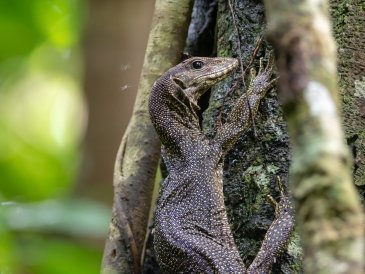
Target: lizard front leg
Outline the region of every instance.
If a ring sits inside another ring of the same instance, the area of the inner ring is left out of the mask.
[[[250,125],[251,119],[250,115],[255,116],[257,112],[260,101],[265,95],[274,85],[277,79],[270,80],[271,76],[272,76],[274,60],[272,54],[270,54],[268,64],[264,67],[262,59],[260,59],[260,64],[259,71],[257,75],[254,69],[251,69],[250,74],[250,82],[249,87],[246,93],[238,99],[234,107],[226,121],[218,130],[215,140],[224,148],[234,143],[238,139],[239,135],[245,131]]]

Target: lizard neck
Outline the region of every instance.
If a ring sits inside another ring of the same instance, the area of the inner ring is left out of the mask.
[[[199,120],[197,113],[199,107],[191,102],[183,93],[183,90],[173,84],[171,79],[170,74],[166,74],[157,81],[155,83],[151,91],[150,101],[149,99],[151,121],[152,121],[167,155],[172,155],[179,158],[185,158],[186,142],[189,142],[189,139],[199,138],[202,134],[200,129]]]
[[[210,145],[210,140],[202,133],[199,122],[197,101],[202,94],[212,86],[227,76],[232,70],[238,66],[238,60],[231,58],[221,58],[193,57],[168,70],[163,76],[156,81],[152,88],[149,103],[149,107],[151,119],[163,145],[166,154],[169,158],[183,162],[196,160],[196,157],[200,157],[201,153],[196,153]]]

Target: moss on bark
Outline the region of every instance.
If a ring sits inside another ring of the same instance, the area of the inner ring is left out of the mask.
[[[280,75],[280,96],[284,108],[293,149],[293,155],[291,171],[291,187],[296,202],[297,218],[300,234],[303,240],[305,269],[309,273],[363,273],[364,267],[363,255],[364,251],[364,217],[351,177],[349,155],[341,128],[337,108],[336,53],[328,16],[328,4],[327,0],[315,1],[303,1],[299,4],[289,0],[265,1],[268,18],[268,32],[277,54],[277,62]]]
[[[365,208],[365,109],[365,34],[365,2],[357,0],[348,0],[344,1],[334,0],[330,0],[333,30],[338,47],[337,51],[338,57],[339,87],[345,136],[350,147],[354,161],[353,171],[354,181],[361,195],[363,205]]]

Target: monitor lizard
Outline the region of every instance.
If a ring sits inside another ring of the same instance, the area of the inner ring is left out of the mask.
[[[162,143],[162,155],[168,171],[168,175],[162,186],[155,214],[154,246],[158,263],[164,273],[267,273],[276,257],[286,246],[294,225],[294,216],[290,201],[285,191],[281,188],[281,202],[274,202],[276,209],[275,219],[268,230],[259,252],[249,267],[244,265],[234,241],[227,218],[223,195],[222,164],[226,153],[250,124],[250,110],[247,104],[250,104],[252,116],[256,114],[260,101],[273,86],[276,79],[271,80],[273,68],[273,57],[271,57],[265,67],[260,59],[260,67],[257,76],[254,69],[250,73],[250,82],[247,92],[238,99],[225,122],[218,127],[216,135],[210,139],[203,133],[199,124],[197,100],[208,89],[229,75],[238,65],[238,59],[217,57],[213,58],[192,57],[170,69],[155,82],[152,88],[149,100],[149,111],[152,122]]]

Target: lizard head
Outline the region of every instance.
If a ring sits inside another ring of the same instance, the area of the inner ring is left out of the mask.
[[[175,85],[182,89],[191,102],[196,103],[200,96],[206,92],[211,87],[228,76],[230,72],[238,66],[238,60],[234,58],[229,58],[217,57],[213,58],[203,57],[193,57],[184,61],[178,65],[170,72],[171,78]]]
[[[178,140],[184,136],[186,128],[200,130],[198,113],[199,109],[197,102],[201,95],[214,85],[229,75],[238,65],[238,60],[233,58],[224,58],[218,57],[214,58],[200,57],[194,57],[186,60],[170,69],[157,80],[152,87],[149,102],[149,110],[151,119],[164,145],[179,147]]]

